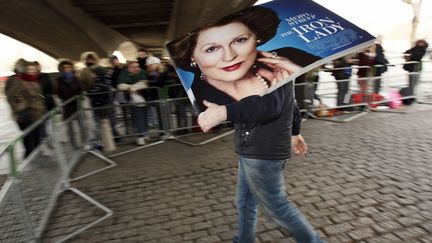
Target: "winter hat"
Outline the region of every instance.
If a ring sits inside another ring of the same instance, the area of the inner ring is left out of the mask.
[[[80,60],[83,62],[85,62],[85,58],[86,59],[90,57],[92,57],[97,62],[99,61],[99,57],[96,52],[90,51],[86,51],[88,52],[83,52],[80,57]]]
[[[146,65],[156,64],[160,64],[161,62],[162,61],[158,58],[153,56],[148,56],[150,57],[147,57],[146,61]]]

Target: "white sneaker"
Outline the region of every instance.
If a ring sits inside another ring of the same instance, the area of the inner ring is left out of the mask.
[[[144,137],[138,137],[136,141],[137,145],[145,145],[145,141]]]

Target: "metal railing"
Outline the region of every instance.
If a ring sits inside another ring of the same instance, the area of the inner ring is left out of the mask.
[[[347,122],[364,115],[371,111],[379,111],[405,113],[409,111],[411,106],[400,106],[392,104],[415,100],[422,104],[428,104],[432,97],[432,88],[430,84],[432,79],[430,70],[425,70],[410,72],[402,71],[403,64],[413,64],[418,65],[418,62],[404,62],[402,63],[392,63],[387,65],[388,69],[398,70],[392,75],[389,71],[383,75],[375,76],[375,70],[383,65],[376,65],[372,67],[360,67],[354,66],[343,68],[325,69],[325,72],[330,72],[335,70],[339,70],[365,68],[372,68],[370,76],[360,78],[354,75],[347,79],[336,80],[332,78],[321,80],[317,82],[309,81],[303,84],[295,84],[305,86],[305,99],[308,105],[304,111],[308,117],[337,122]],[[334,99],[337,104],[339,82],[340,83],[347,83],[348,91],[345,95],[346,104],[329,105],[329,101],[325,106],[318,107],[313,105],[314,91],[314,86],[325,87],[318,89],[318,96],[324,99],[330,100]],[[374,93],[374,86],[378,81],[382,93]],[[362,91],[357,83],[361,80],[368,88]],[[399,91],[404,88],[412,90],[412,93],[408,94]],[[325,111],[322,116],[316,115],[321,111]],[[414,85],[410,80],[418,80]],[[398,106],[403,108],[394,109]],[[391,96],[396,93],[395,97]],[[422,61],[424,63],[429,61]]]
[[[77,230],[70,233],[57,242],[62,242],[73,237],[88,228],[111,216],[112,211],[70,185],[70,175],[73,169],[80,160],[82,154],[92,150],[85,150],[91,143],[86,135],[89,128],[85,126],[85,119],[81,109],[64,121],[57,119],[61,112],[61,107],[57,107],[36,121],[10,142],[6,148],[0,153],[1,157],[7,156],[10,163],[10,172],[9,177],[3,186],[0,193],[0,242],[38,242],[44,230],[58,199],[64,191],[70,191],[83,198],[105,212],[103,216],[93,222],[83,225]],[[46,135],[41,137],[41,143],[26,157],[21,156],[15,148],[27,135],[39,129]],[[62,106],[66,105],[81,98],[77,96],[65,102]],[[116,165],[111,159],[109,168]],[[101,158],[106,159],[101,155],[97,155]],[[73,124],[78,122],[79,126]],[[81,175],[78,179],[85,177]]]

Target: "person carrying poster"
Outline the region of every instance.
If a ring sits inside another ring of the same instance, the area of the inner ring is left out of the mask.
[[[255,241],[258,204],[262,207],[266,215],[276,223],[290,232],[297,242],[322,242],[319,236],[304,216],[288,199],[285,189],[283,172],[286,162],[291,156],[291,148],[296,155],[305,155],[308,147],[300,133],[301,116],[294,100],[294,84],[293,79],[331,60],[373,44],[373,37],[335,14],[309,0],[289,1],[276,0],[259,6],[254,6],[212,22],[193,31],[182,37],[167,44],[167,48],[189,98],[199,116],[197,121],[205,133],[227,120],[235,123],[235,133],[234,137],[235,151],[239,158],[237,179],[236,202],[238,217],[238,231],[232,242],[250,243]]]
[[[280,21],[276,13],[270,9],[259,7],[253,7],[206,26],[170,48],[175,61],[183,67],[194,72],[199,79],[193,80],[192,89],[200,110],[206,109],[197,120],[205,132],[228,119],[236,124],[235,141],[236,151],[240,158],[239,164],[236,202],[239,220],[239,231],[233,242],[254,242],[258,205],[263,206],[265,213],[279,225],[289,230],[299,242],[321,242],[318,235],[300,212],[288,200],[284,188],[283,169],[287,159],[291,154],[291,133],[293,133],[292,142],[297,154],[302,155],[306,154],[307,147],[300,133],[301,118],[293,98],[293,82],[289,82],[270,94],[260,96],[269,86],[281,82],[306,62],[316,61],[318,58],[303,51],[292,48],[277,49],[271,52],[257,51],[256,47],[274,36]],[[295,62],[278,54],[283,53],[287,56],[293,55],[302,56]]]

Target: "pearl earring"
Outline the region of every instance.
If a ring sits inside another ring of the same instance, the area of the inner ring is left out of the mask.
[[[190,64],[190,67],[195,68],[197,67],[197,65],[196,61],[192,61]]]

